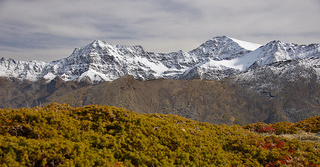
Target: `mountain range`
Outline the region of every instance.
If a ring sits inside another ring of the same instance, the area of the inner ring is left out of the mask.
[[[211,39],[189,52],[179,51],[166,54],[160,53],[147,52],[140,46],[113,45],[102,41],[96,40],[84,47],[75,49],[69,57],[48,63],[39,61],[16,61],[12,59],[1,58],[0,63],[1,72],[0,76],[17,78],[21,80],[27,80],[34,81],[43,78],[49,82],[56,77],[60,77],[64,81],[81,81],[86,79],[96,84],[105,81],[112,81],[123,76],[131,75],[136,79],[143,80],[158,79],[162,78],[169,79],[192,79],[197,78],[211,80],[219,80],[245,71],[254,68],[268,65],[272,63],[294,60],[312,58],[320,56],[320,48],[319,44],[303,45],[290,44],[277,41],[272,41],[263,46],[258,44],[249,43],[224,36],[220,36]]]
[[[263,45],[247,42],[224,36],[212,38],[191,51],[186,52],[182,50],[170,53],[157,53],[145,51],[142,46],[136,46],[116,45],[97,40],[81,48],[76,48],[69,57],[51,62],[33,61],[18,61],[8,58],[0,58],[0,83],[1,87],[0,94],[0,107],[16,107],[34,106],[51,102],[67,102],[73,106],[80,106],[90,104],[105,104],[128,108],[137,112],[150,113],[154,112],[179,115],[196,120],[214,123],[242,124],[260,121],[269,122],[286,121],[293,122],[301,120],[311,116],[319,115],[320,107],[320,88],[319,84],[320,78],[320,44],[301,45],[286,43],[276,40]]]

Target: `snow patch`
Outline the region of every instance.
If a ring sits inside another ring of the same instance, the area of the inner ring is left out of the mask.
[[[44,79],[50,81],[52,80],[57,76],[50,72],[43,76]]]
[[[257,49],[258,48],[262,46],[261,44],[252,43],[236,39],[228,37],[231,39],[235,42],[239,44],[239,45],[245,49],[252,51]]]

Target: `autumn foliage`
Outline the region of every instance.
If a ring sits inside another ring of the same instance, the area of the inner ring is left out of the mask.
[[[73,108],[66,104],[57,104],[53,103],[45,107],[10,109],[0,109],[0,166],[123,166],[281,166],[285,165],[298,166],[320,166],[320,144],[315,142],[304,142],[297,140],[284,138],[276,135],[278,133],[294,133],[297,129],[318,132],[318,117],[312,118],[294,124],[284,123],[279,123],[271,125],[262,123],[253,124],[242,127],[237,125],[231,126],[202,123],[174,115],[150,114],[140,114],[114,107],[93,105],[77,108]]]

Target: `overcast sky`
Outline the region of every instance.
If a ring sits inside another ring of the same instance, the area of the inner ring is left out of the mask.
[[[320,0],[314,0],[64,0],[0,0],[0,57],[12,58],[18,60],[35,60],[50,61],[68,57],[72,52],[74,48],[84,46],[96,39],[102,40],[113,44],[141,45],[148,51],[167,53],[180,50],[190,51],[212,37],[224,35],[250,42],[264,44],[273,40],[280,40],[284,42],[301,44],[320,43]]]

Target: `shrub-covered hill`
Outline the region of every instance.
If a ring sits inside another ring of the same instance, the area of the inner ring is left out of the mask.
[[[320,166],[320,144],[315,142],[303,142],[299,140],[285,138],[274,135],[263,135],[236,125],[230,126],[201,123],[181,117],[172,115],[148,114],[139,114],[120,108],[94,105],[77,108],[73,108],[65,104],[51,104],[46,107],[11,109],[0,109],[0,166],[7,166],[280,166],[284,165],[299,166]]]

